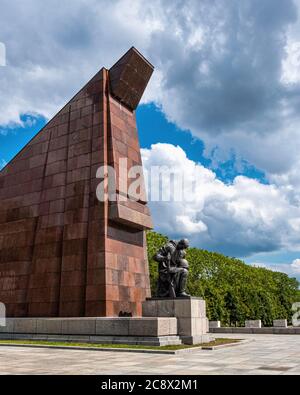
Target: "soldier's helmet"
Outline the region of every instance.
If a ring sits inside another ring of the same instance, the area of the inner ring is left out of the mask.
[[[180,259],[178,263],[178,267],[185,268],[185,269],[189,269],[189,265],[187,260],[185,259]]]
[[[178,247],[184,249],[188,248],[189,246],[189,240],[187,239],[181,239],[178,243]]]

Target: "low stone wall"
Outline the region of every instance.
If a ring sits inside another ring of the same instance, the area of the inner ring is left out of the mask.
[[[0,327],[0,339],[24,339],[60,341],[74,341],[108,343],[121,343],[132,344],[155,345],[181,344],[181,340],[177,334],[177,319],[172,317],[152,317],[130,318],[132,317],[112,318],[101,317],[99,318],[8,318],[5,326]]]
[[[38,334],[73,335],[107,335],[130,336],[164,336],[177,335],[177,322],[176,318],[170,317],[153,317],[133,318],[129,317],[115,318],[110,318],[103,317],[99,318],[7,318],[6,322],[6,326],[0,327],[0,333]]]
[[[285,328],[281,327],[268,327],[256,328],[236,327],[222,327],[218,328],[210,328],[210,333],[227,334],[235,333],[238,334],[300,334],[300,327],[289,327]]]

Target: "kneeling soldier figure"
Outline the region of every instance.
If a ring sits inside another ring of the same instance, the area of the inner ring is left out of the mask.
[[[159,263],[158,271],[159,273],[157,295],[159,297],[189,297],[189,295],[185,292],[188,275],[189,264],[185,258],[186,254],[186,250],[189,246],[189,242],[187,239],[183,239],[178,242],[171,240],[166,243],[154,256],[154,260]]]

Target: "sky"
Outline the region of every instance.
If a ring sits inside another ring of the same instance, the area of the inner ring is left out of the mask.
[[[71,2],[28,0],[0,0],[0,168],[4,166],[41,128],[103,65],[108,68],[134,44],[155,66],[155,72],[137,110],[137,120],[145,170],[158,163],[186,172],[196,171],[201,181],[196,202],[149,202],[156,230],[175,238],[188,237],[192,245],[244,259],[247,263],[285,272],[300,279],[300,179],[298,175],[300,166],[300,13],[300,0],[144,0],[75,0]]]

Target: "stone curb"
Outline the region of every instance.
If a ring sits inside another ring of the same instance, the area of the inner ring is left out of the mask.
[[[0,343],[0,347],[3,346],[11,347],[42,348],[54,349],[65,350],[76,350],[91,351],[114,352],[131,352],[140,353],[163,354],[175,355],[177,354],[188,353],[201,350],[216,350],[227,347],[242,345],[249,342],[253,341],[253,339],[243,339],[236,343],[231,343],[215,346],[206,346],[192,347],[183,349],[175,350],[159,350],[143,349],[121,348],[107,348],[68,346],[43,345],[27,344],[4,343]]]
[[[236,346],[240,346],[251,342],[255,340],[253,339],[240,339],[239,342],[225,344],[221,345],[213,346],[203,346],[202,349],[205,350],[216,350],[224,348]]]
[[[24,348],[22,347],[33,348],[46,348],[50,349],[69,350],[97,351],[112,352],[128,352],[145,353],[168,354],[173,354],[181,350],[161,350],[141,349],[119,348],[108,348],[110,347],[104,348],[90,347],[68,346],[43,345],[27,344],[25,344],[1,343],[0,346],[15,347],[19,347]]]

